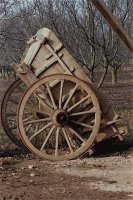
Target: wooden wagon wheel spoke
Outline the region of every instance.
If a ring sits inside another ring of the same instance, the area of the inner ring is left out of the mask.
[[[19,84],[16,88],[18,91],[19,92],[23,93],[24,91]]]
[[[22,121],[24,122],[27,122],[28,120],[33,118],[33,116],[31,116],[26,118]]]
[[[19,102],[14,99],[10,97],[8,100],[8,101],[18,105]]]
[[[79,112],[75,113],[71,113],[70,116],[78,116],[92,113],[95,113],[95,108],[94,107],[88,111]]]
[[[50,121],[50,118],[46,118],[42,119],[38,119],[36,120],[26,121],[27,122],[23,121],[25,122],[24,125],[34,124],[43,122]]]
[[[32,99],[28,99],[29,104],[31,104],[32,106],[33,103]]]
[[[72,97],[77,89],[79,85],[77,83],[70,93],[68,98],[67,101],[66,100],[64,107],[63,105],[63,109],[66,109],[67,106]]]
[[[60,129],[62,128],[58,127],[57,128],[56,133],[56,137],[55,150],[55,156],[58,156],[58,149],[59,141],[59,137]]]
[[[30,141],[35,137],[38,135],[47,128],[53,124],[54,123],[50,122],[42,128],[36,132],[30,137],[29,138]]]
[[[13,130],[17,128],[16,124],[15,126],[10,127],[10,130]]]
[[[75,104],[66,110],[69,112],[74,109],[74,108],[78,106],[82,103],[88,99],[88,95],[82,99]]]
[[[85,145],[87,141],[78,134],[80,133],[77,133],[74,129],[70,128],[68,128],[69,131],[82,141],[84,145]]]
[[[52,133],[55,128],[55,126],[53,125],[48,134],[45,140],[40,149],[42,151],[44,148],[49,139],[52,134]]]
[[[63,108],[62,107],[61,104],[62,106],[62,101],[63,89],[64,80],[61,80],[60,89],[59,104],[59,108]]]
[[[16,116],[16,113],[6,113],[4,114],[8,117],[12,116]]]
[[[30,130],[32,126],[32,124],[31,124],[26,128],[25,132],[26,131],[27,134]]]
[[[53,105],[53,108],[56,109],[57,109],[57,107],[55,103],[54,98],[51,91],[48,83],[46,83],[47,90],[49,94],[51,101]]]
[[[100,124],[100,115],[101,113],[99,104],[97,98],[95,94],[89,85],[75,77],[69,75],[59,74],[54,75],[46,77],[39,80],[32,85],[26,92],[22,98],[18,110],[18,128],[20,132],[22,138],[28,148],[34,153],[42,158],[50,160],[64,160],[71,159],[75,158],[85,152],[92,145],[99,130]],[[29,105],[28,100],[33,94],[37,94],[38,100],[34,106]],[[43,93],[39,89],[45,86],[46,91],[45,91],[49,98],[43,98]],[[27,109],[31,111],[31,115],[24,117],[24,113],[27,112]],[[29,132],[30,133],[26,133],[26,126],[32,125]],[[50,108],[51,109],[45,111],[46,106],[44,102],[47,102]],[[33,116],[33,118],[26,120],[30,116]],[[92,124],[90,124],[90,120],[95,122]],[[83,134],[86,129],[87,133]],[[43,105],[42,100],[44,103]]]
[[[44,110],[44,111],[37,109],[34,107],[30,105],[26,105],[25,108],[27,108],[27,109],[35,112],[38,113],[45,115],[50,116],[50,113]]]
[[[8,121],[16,122],[15,121],[15,119],[8,119]]]
[[[84,123],[82,123],[78,121],[71,120],[72,123],[82,126],[88,128],[92,130],[93,128],[94,127]]]
[[[94,117],[92,116],[94,116],[95,113],[89,113],[89,115],[80,115],[79,119],[77,120],[80,122],[89,121],[89,125],[90,124],[94,125],[95,121]],[[94,118],[92,119],[91,120],[92,117]]]
[[[44,108],[45,108],[50,112],[54,111],[52,110],[54,109],[50,108],[50,106],[46,103],[47,102],[38,95],[36,95],[36,96],[41,103]]]
[[[73,153],[73,149],[72,148],[71,143],[67,134],[64,128],[62,128],[62,130],[63,132],[67,143],[71,153]]]

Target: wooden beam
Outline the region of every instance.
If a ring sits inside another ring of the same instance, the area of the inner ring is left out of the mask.
[[[132,53],[133,53],[133,38],[130,36],[128,34],[120,23],[116,18],[109,10],[106,6],[103,0],[90,0],[98,10],[108,23],[117,34],[120,38],[122,40]]]

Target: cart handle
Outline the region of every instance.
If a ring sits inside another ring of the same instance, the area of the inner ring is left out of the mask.
[[[103,0],[90,0],[101,14],[112,28],[117,34],[120,38],[122,40],[132,53],[133,53],[133,38],[128,34],[120,23],[115,17],[109,10],[105,4]]]

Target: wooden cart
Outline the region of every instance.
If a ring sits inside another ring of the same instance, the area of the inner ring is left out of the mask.
[[[29,150],[43,159],[54,160],[64,160],[73,159],[83,154],[87,151],[91,153],[91,149],[98,143],[117,136],[121,141],[124,135],[128,133],[128,130],[119,117],[94,85],[79,65],[69,53],[61,42],[52,31],[46,28],[43,28],[37,32],[37,34],[28,41],[26,50],[20,64],[13,63],[12,66],[16,73],[19,75],[20,79],[14,82],[7,91],[2,102],[2,123],[6,133],[16,144],[22,147],[26,146]],[[129,44],[131,39],[116,20],[109,12],[102,1],[91,0],[101,13],[109,22],[112,27],[119,35],[129,48],[133,51],[133,44]]]

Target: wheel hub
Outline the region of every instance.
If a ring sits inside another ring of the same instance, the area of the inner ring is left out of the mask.
[[[53,123],[57,126],[63,126],[67,124],[69,119],[68,115],[65,110],[61,109],[56,109],[58,110],[55,110],[52,116],[52,119]]]
[[[68,123],[68,115],[64,112],[62,112],[58,114],[57,117],[57,121],[60,125],[64,125]]]

